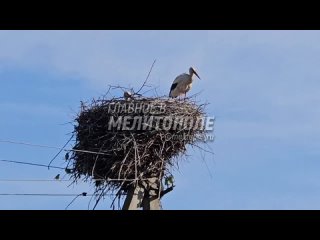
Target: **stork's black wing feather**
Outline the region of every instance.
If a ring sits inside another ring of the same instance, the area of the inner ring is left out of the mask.
[[[171,86],[170,93],[169,91],[169,96],[172,97],[171,94],[172,91],[177,87],[177,83],[173,83]]]
[[[179,83],[173,83],[171,87],[170,92],[174,90],[178,84]]]

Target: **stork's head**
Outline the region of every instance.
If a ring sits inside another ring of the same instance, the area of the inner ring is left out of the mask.
[[[201,79],[193,67],[190,67],[189,70],[189,74],[192,76],[194,74],[200,79]]]

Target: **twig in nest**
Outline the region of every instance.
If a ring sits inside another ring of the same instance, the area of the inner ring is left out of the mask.
[[[148,74],[145,80],[140,88],[135,94],[139,94],[141,90],[145,87],[149,77],[153,68],[155,63],[156,63],[156,59],[155,58],[154,62],[153,62]]]
[[[205,117],[204,104],[196,103],[192,98],[184,101],[178,101],[165,97],[144,97],[134,98],[129,102],[122,97],[108,99],[102,98],[93,100],[91,104],[83,106],[75,121],[74,131],[75,135],[75,143],[69,160],[72,165],[71,175],[75,182],[79,179],[95,181],[95,192],[98,197],[94,209],[100,200],[108,191],[126,194],[131,186],[135,183],[140,184],[144,179],[155,178],[161,183],[162,178],[177,164],[187,152],[187,146],[199,146],[206,138],[206,131],[201,128],[189,128],[178,119],[190,119],[195,123],[200,118]],[[126,117],[130,120],[128,125],[133,126],[133,119],[146,118],[150,120],[139,125],[139,120],[134,123],[142,128],[135,127],[130,130],[119,128],[109,128],[110,119],[116,119]],[[153,111],[123,111],[122,107],[127,104],[132,104],[141,110],[144,106],[152,105]],[[167,125],[164,119],[156,120],[158,116],[172,119],[171,128]],[[117,105],[120,111],[113,111]],[[121,196],[116,193],[116,197]]]
[[[72,139],[74,136],[74,134],[72,134],[72,135],[68,141],[66,143],[59,151],[51,160],[48,165],[48,169],[50,169],[50,166],[51,164],[59,155],[65,148]]]

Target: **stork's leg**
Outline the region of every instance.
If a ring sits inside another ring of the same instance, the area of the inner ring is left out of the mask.
[[[185,91],[184,101],[186,98],[186,93]]]

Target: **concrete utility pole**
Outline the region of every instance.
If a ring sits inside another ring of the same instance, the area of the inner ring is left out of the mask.
[[[140,185],[136,183],[136,186],[134,186],[129,190],[122,209],[125,210],[136,210],[142,207],[144,211],[145,210],[161,210],[161,205],[159,192],[160,190],[159,188],[161,183],[160,182],[157,178],[149,178],[146,183]]]
[[[142,204],[145,192],[145,189],[137,184],[135,187],[133,185],[128,192],[127,196],[123,205],[122,211],[123,210],[135,210],[139,208],[140,208],[141,204]]]

